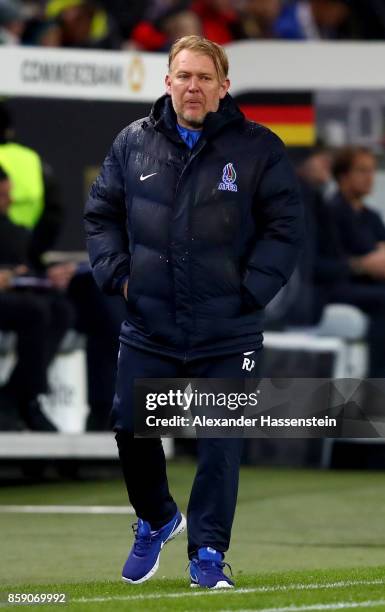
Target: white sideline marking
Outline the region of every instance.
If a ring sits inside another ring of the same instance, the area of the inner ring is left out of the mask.
[[[366,608],[385,604],[385,599],[380,600],[371,600],[359,602],[336,602],[329,604],[316,604],[300,606],[293,606],[270,608],[264,608],[242,609],[236,611],[238,612],[297,612],[317,610],[336,610],[352,608]],[[235,612],[232,610],[222,610],[218,612]]]
[[[126,514],[136,514],[132,506],[94,506],[60,505],[0,505],[0,513],[22,513],[45,514]]]
[[[364,585],[380,585],[385,584],[385,578],[365,581],[342,581],[331,583],[294,583],[290,585],[265,586],[250,588],[226,589],[226,591],[221,589],[215,590],[192,590],[190,589],[183,592],[179,592],[160,594],[151,594],[121,595],[106,597],[85,598],[71,599],[71,603],[86,603],[114,601],[129,601],[140,600],[165,599],[175,599],[187,596],[193,597],[223,595],[232,595],[254,593],[263,593],[282,592],[294,590],[311,590],[341,588]],[[262,610],[258,612],[267,612]]]

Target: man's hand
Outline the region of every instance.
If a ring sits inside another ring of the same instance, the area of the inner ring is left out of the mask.
[[[27,274],[28,270],[27,266],[23,265],[19,265],[14,268],[0,270],[0,291],[10,289],[12,286],[12,279],[16,276]]]
[[[350,263],[353,270],[356,274],[366,275],[378,280],[385,280],[385,249],[381,247],[363,256],[351,258]]]
[[[50,267],[47,271],[47,277],[52,283],[55,288],[61,290],[66,290],[76,271],[77,267],[75,263],[69,262],[70,263],[57,264]]]
[[[0,270],[0,291],[3,291],[9,289],[11,285],[11,281],[13,276],[13,271],[9,269],[5,269],[7,270]]]

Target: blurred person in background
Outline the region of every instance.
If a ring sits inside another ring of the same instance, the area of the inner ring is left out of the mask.
[[[62,47],[106,49],[120,49],[122,41],[118,26],[112,16],[102,9],[97,1],[89,0],[48,0],[45,11],[47,26],[42,32],[37,44],[45,44],[48,36],[50,45]]]
[[[174,10],[174,11],[165,16],[162,20],[162,30],[167,37],[168,44],[167,45],[167,51],[171,47],[174,42],[180,38],[187,35],[201,35],[202,30],[200,20],[194,12],[190,10]]]
[[[149,51],[168,51],[172,45],[177,39],[186,35],[201,35],[201,23],[198,17],[193,11],[188,8],[188,3],[184,2],[178,2],[165,7],[152,7],[152,10],[148,12],[147,18],[139,22],[132,32],[131,36],[130,45],[138,49]]]
[[[88,264],[78,264],[68,261],[49,266],[46,273],[49,280],[54,288],[65,293],[75,310],[74,328],[81,334],[85,335],[87,366],[87,399],[90,410],[87,417],[86,426],[86,431],[102,431],[110,428],[109,420],[112,401],[114,394],[119,344],[119,335],[121,324],[125,317],[125,306],[123,298],[119,296],[107,298],[98,289],[93,278]]]
[[[369,377],[385,377],[385,225],[378,213],[368,207],[364,200],[372,191],[377,166],[375,156],[370,150],[360,147],[346,147],[336,153],[332,166],[333,174],[338,186],[338,191],[326,206],[316,208],[318,214],[316,222],[317,232],[315,278],[320,304],[333,303],[344,303],[354,305],[368,315],[370,323],[367,337],[370,353]]]
[[[14,222],[21,232],[26,230],[29,238],[23,242],[27,250],[25,257],[34,270],[47,276],[53,288],[60,292],[66,292],[69,299],[76,312],[73,324],[78,331],[86,336],[89,414],[87,422],[87,430],[107,430],[110,408],[114,392],[119,329],[124,316],[124,305],[122,297],[109,300],[98,291],[89,268],[69,261],[59,262],[46,268],[42,256],[55,247],[64,219],[64,208],[61,198],[59,186],[52,170],[40,157],[37,152],[16,142],[12,117],[5,103],[0,103],[0,162],[10,178],[11,200],[6,213],[10,221]],[[89,303],[95,304],[90,312]]]
[[[264,39],[276,38],[275,24],[282,10],[283,0],[245,0],[241,5],[240,17],[242,34],[241,38]]]
[[[34,46],[34,45],[55,47],[59,45],[58,35],[56,31],[52,26],[52,22],[46,19],[45,12],[45,3],[39,0],[24,0],[24,10],[26,17],[26,24],[22,39],[22,44],[29,46]]]
[[[324,266],[324,256],[317,255],[317,247],[318,231],[324,232],[322,224],[325,224],[325,196],[329,191],[332,180],[331,164],[332,158],[329,150],[321,146],[317,146],[311,149],[303,147],[292,148],[289,153],[296,171],[301,198],[304,205],[304,214],[306,230],[302,254],[291,278],[266,308],[266,328],[275,330],[293,326],[299,327],[313,325],[317,323],[321,317],[323,305],[318,298],[314,278],[321,259]],[[336,261],[332,256],[332,265]]]
[[[28,258],[37,269],[41,264],[40,259],[42,254],[53,247],[59,234],[64,215],[63,207],[57,183],[52,170],[36,151],[17,142],[15,138],[15,131],[11,114],[5,103],[0,103],[0,163],[10,177],[11,183],[11,203],[7,213],[11,221],[26,228],[32,232],[29,247]]]
[[[54,290],[46,280],[34,271],[28,259],[30,232],[23,227],[12,222],[8,215],[12,200],[11,179],[0,166],[0,329],[17,333],[17,361],[6,384],[0,388],[0,429],[13,430],[21,429],[26,426],[30,429],[41,431],[56,431],[55,427],[43,413],[39,401],[39,396],[49,391],[47,379],[47,370],[58,349],[63,336],[72,324],[73,312],[71,305],[61,293]]]
[[[289,0],[289,2],[284,4],[282,12],[275,25],[275,30],[279,38],[299,40],[335,39],[352,38],[353,34],[351,0]]]
[[[101,0],[100,4],[104,7],[104,10],[108,12],[113,18],[119,29],[120,34],[123,41],[128,42],[131,36],[132,31],[139,22],[143,20],[150,4],[153,4],[148,0]],[[162,5],[167,4],[166,0],[161,0]]]
[[[239,13],[236,9],[232,0],[194,0],[191,5],[191,8],[200,19],[202,31],[202,35],[206,38],[221,45],[227,44],[242,37],[242,30]]]
[[[310,150],[302,151],[296,165],[296,171],[304,208],[306,229],[304,251],[297,268],[298,280],[297,295],[287,314],[288,322],[293,325],[313,325],[321,319],[323,304],[318,298],[317,291],[314,285],[314,279],[319,268],[325,265],[325,256],[317,252],[317,240],[324,241],[325,221],[328,211],[325,207],[325,201],[333,182],[332,169],[332,156],[330,151],[321,145]],[[326,266],[328,260],[326,255]]]
[[[336,191],[333,179],[332,168],[332,164],[333,156],[331,151],[326,147],[319,145],[307,152],[302,160],[296,164],[297,173],[302,181],[317,192],[324,198],[328,198],[332,191]]]
[[[339,189],[331,201],[333,215],[336,221],[344,250],[352,257],[351,263],[357,278],[371,281],[376,284],[385,282],[385,225],[379,214],[365,204],[365,198],[372,193],[377,165],[375,156],[371,150],[363,147],[347,147],[342,149],[337,153],[333,162],[333,173]]]
[[[0,45],[16,45],[20,44],[25,28],[25,15],[24,15],[22,3],[17,0],[0,0]]]

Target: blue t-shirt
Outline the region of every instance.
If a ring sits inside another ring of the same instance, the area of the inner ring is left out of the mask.
[[[199,130],[191,130],[187,128],[183,127],[178,124],[177,123],[177,128],[180,135],[183,140],[190,149],[192,149],[200,137],[202,132]]]

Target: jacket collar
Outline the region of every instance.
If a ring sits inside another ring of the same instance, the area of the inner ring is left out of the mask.
[[[233,123],[244,121],[244,116],[230,95],[226,94],[225,98],[221,100],[218,111],[208,113],[203,124],[203,131],[202,135],[206,140],[211,138],[226,126]],[[182,142],[176,127],[176,115],[172,105],[171,98],[167,93],[155,102],[150,114],[150,120],[156,129],[162,132],[174,141]]]

